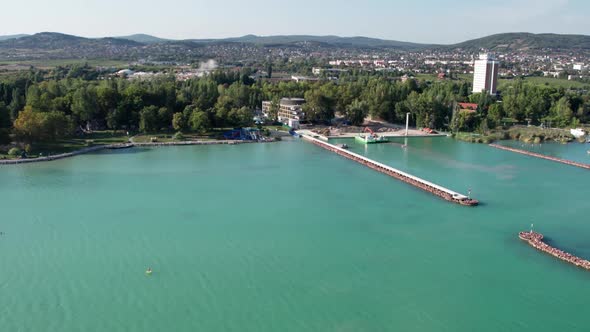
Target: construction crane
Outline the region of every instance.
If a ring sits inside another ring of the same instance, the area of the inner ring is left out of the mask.
[[[364,132],[368,132],[374,137],[378,137],[378,135],[372,130],[368,127],[365,127],[364,130]]]

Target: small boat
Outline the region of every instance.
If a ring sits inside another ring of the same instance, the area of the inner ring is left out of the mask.
[[[342,149],[347,149],[350,147],[346,144],[338,144],[337,146]]]
[[[151,268],[148,268],[145,273],[145,274],[149,276],[152,275],[152,271],[153,272]]]

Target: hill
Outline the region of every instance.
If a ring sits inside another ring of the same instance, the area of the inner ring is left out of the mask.
[[[241,37],[237,37],[220,39],[192,39],[192,41],[200,43],[223,42],[243,43],[248,44],[254,44],[262,46],[268,46],[287,45],[307,43],[315,43],[321,45],[348,48],[386,48],[409,49],[419,49],[428,47],[429,45],[406,42],[364,37],[359,36],[355,37],[323,36],[299,35],[286,35],[266,36],[246,35]]]
[[[0,36],[0,41],[11,39],[14,39],[24,37],[29,35],[23,34],[17,34],[15,35],[8,35]]]
[[[266,36],[245,35],[241,37],[218,39],[169,40],[142,34],[111,38],[87,38],[52,32],[44,32],[31,35],[2,36],[0,40],[0,60],[90,59],[130,60],[145,59],[153,61],[184,61],[188,62],[213,58],[220,60],[237,61],[244,59],[259,59],[267,57],[271,48],[281,49],[277,54],[287,49],[291,52],[309,54],[313,52],[322,52],[328,49],[336,50],[341,49],[351,50],[382,49],[407,51],[426,50],[439,50],[463,52],[478,52],[481,48],[499,52],[508,51],[534,51],[544,49],[567,51],[575,50],[590,51],[590,36],[578,35],[515,33],[498,34],[451,45],[431,45],[364,37],[314,36],[306,35],[288,35]]]
[[[8,39],[0,42],[0,57],[15,58],[42,59],[69,58],[95,58],[99,57],[106,58],[115,58],[125,54],[132,49],[143,46],[143,44],[128,40],[112,38],[105,38],[93,39],[80,37],[58,33],[48,32],[44,32],[22,37],[15,39]]]
[[[134,35],[116,37],[114,38],[134,41],[140,43],[147,44],[160,43],[169,41],[171,40],[161,38],[146,34],[132,34]]]
[[[235,42],[259,44],[263,45],[272,44],[286,44],[308,42],[314,42],[343,47],[366,47],[415,49],[416,48],[424,48],[429,45],[406,42],[364,37],[359,36],[351,37],[327,36],[295,35],[260,36],[251,35],[247,35],[242,37],[223,39],[226,41],[231,41]]]
[[[501,33],[452,45],[444,46],[444,48],[460,49],[476,51],[482,48],[495,51],[523,51],[539,49],[586,50],[590,50],[590,36],[584,35],[541,34],[523,33]]]

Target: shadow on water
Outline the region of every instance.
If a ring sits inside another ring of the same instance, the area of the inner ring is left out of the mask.
[[[142,147],[132,147],[134,148],[116,149],[107,149],[86,153],[89,155],[103,155],[108,154],[108,155],[129,154],[135,154],[147,152],[151,149],[143,147]]]

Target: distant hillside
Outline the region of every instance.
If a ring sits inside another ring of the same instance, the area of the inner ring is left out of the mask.
[[[497,51],[524,51],[534,49],[541,49],[546,48],[567,50],[580,49],[586,50],[590,49],[590,36],[582,35],[539,34],[525,33],[505,33],[501,34],[497,34],[452,45],[445,46],[445,48],[459,48],[467,50],[477,50],[482,48]]]
[[[23,34],[17,34],[15,35],[8,35],[0,36],[0,41],[6,40],[9,39],[14,39],[24,37],[29,35]]]
[[[113,38],[109,38],[91,39],[58,33],[48,32],[44,32],[33,35],[21,37],[22,38],[4,40],[0,44],[0,48],[52,49],[75,48],[99,47],[122,46],[137,46],[142,44],[133,41]]]
[[[169,40],[143,34],[112,38],[87,38],[52,32],[44,32],[31,35],[0,36],[0,60],[65,59],[100,59],[129,60],[146,59],[152,61],[190,61],[214,58],[220,60],[239,61],[243,59],[259,59],[266,58],[270,52],[274,52],[273,48],[283,48],[277,54],[286,50],[298,53],[322,52],[328,49],[363,49],[383,49],[407,51],[413,51],[426,49],[451,51],[460,49],[466,52],[476,52],[481,49],[496,51],[532,51],[540,49],[579,50],[590,51],[590,36],[578,35],[515,33],[499,34],[451,45],[431,45],[363,37],[313,36],[303,35],[265,36],[248,35],[234,38],[215,39]]]
[[[80,37],[58,33],[48,32],[44,32],[33,35],[26,36],[16,39],[8,39],[0,42],[0,56],[12,58],[27,58],[32,59],[36,58],[40,59],[49,58],[94,58],[101,57],[103,58],[116,57],[127,54],[130,50],[145,45],[134,41],[112,38],[107,38],[93,39]]]
[[[147,44],[160,43],[165,42],[170,40],[157,37],[151,35],[143,34],[132,34],[134,35],[116,37],[114,38],[129,40],[141,43]]]
[[[247,35],[241,37],[212,40],[194,40],[203,42],[220,41],[231,42],[248,43],[262,45],[274,45],[312,42],[342,47],[358,47],[381,48],[390,48],[409,49],[424,48],[429,45],[413,43],[364,37],[350,37],[328,36],[293,35],[261,36],[251,35]]]

